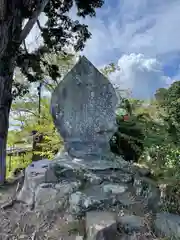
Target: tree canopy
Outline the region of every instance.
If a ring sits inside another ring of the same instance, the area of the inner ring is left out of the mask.
[[[104,0],[66,0],[62,1],[56,0],[25,0],[21,1],[17,0],[12,0],[10,1],[2,1],[0,8],[0,183],[5,182],[6,158],[6,150],[7,136],[9,125],[9,117],[12,101],[14,99],[18,96],[22,96],[28,92],[29,86],[20,82],[16,82],[14,78],[14,72],[16,68],[24,75],[28,82],[32,83],[37,82],[42,82],[46,73],[54,82],[60,76],[58,66],[50,62],[46,61],[45,55],[50,54],[62,54],[66,55],[68,47],[72,47],[75,52],[80,51],[84,48],[86,40],[92,36],[88,30],[88,26],[70,18],[69,13],[73,6],[78,16],[84,18],[88,16],[92,17],[96,15],[95,9],[102,7]],[[42,42],[37,48],[30,52],[26,46],[25,40],[28,35],[36,23],[38,26],[41,33]],[[42,14],[46,21],[44,25],[38,19]]]
[[[28,52],[24,38],[23,43],[18,49],[16,60],[16,65],[29,82],[43,81],[45,75],[49,77],[55,81],[60,75],[58,69],[60,68],[55,64],[47,60],[47,56],[56,54],[57,55],[63,54],[67,59],[67,51],[68,47],[72,47],[74,51],[78,52],[84,48],[86,40],[90,38],[91,34],[88,30],[88,26],[77,21],[72,20],[68,15],[69,12],[73,6],[77,11],[77,15],[84,18],[88,15],[91,17],[96,16],[95,9],[102,7],[104,1],[102,0],[76,1],[71,0],[59,1],[53,0],[45,1],[42,2],[48,2],[41,13],[47,21],[42,27],[39,20],[36,21],[37,24],[41,33],[42,40],[42,44],[36,49],[32,52]],[[33,15],[41,4],[38,0],[34,1],[29,1],[27,5],[26,1],[23,1],[21,11],[21,20],[23,23],[24,20],[29,18],[29,22]],[[14,96],[21,95],[25,94],[29,89],[18,82],[14,81],[14,90],[13,92]],[[28,22],[21,32],[21,36],[26,29]]]

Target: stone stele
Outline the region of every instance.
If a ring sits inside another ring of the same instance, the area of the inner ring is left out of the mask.
[[[118,99],[114,88],[107,78],[97,70],[87,58],[83,56],[59,84],[52,95],[51,104],[51,111],[55,125],[64,140],[65,150],[72,158],[80,158],[85,160],[92,159],[100,159],[107,155],[110,151],[109,141],[116,129],[116,122],[115,111]]]

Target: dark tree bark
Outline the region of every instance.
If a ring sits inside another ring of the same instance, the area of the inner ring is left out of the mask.
[[[33,13],[31,17],[24,28],[22,29],[23,16],[22,9],[19,4],[20,0],[11,0],[3,1],[5,0],[0,0],[0,184],[4,184],[6,177],[6,149],[7,137],[9,125],[9,116],[12,100],[12,90],[13,76],[15,67],[16,59],[17,52],[22,42],[27,36],[36,22],[40,13],[41,13],[48,2],[48,0],[40,1]],[[28,7],[34,1],[28,0]],[[26,0],[24,0],[23,3],[25,6]]]
[[[0,24],[0,184],[4,184],[6,177],[6,149],[7,137],[9,125],[9,116],[12,100],[12,93],[11,95],[12,88],[13,76],[15,65],[16,37],[20,37],[21,24],[22,20],[13,16],[9,16],[4,22]]]
[[[1,60],[0,58],[0,183],[3,183],[5,179],[6,175],[6,148],[7,136],[9,124],[9,116],[12,99],[11,94],[12,83],[14,66],[13,61],[13,59],[6,60],[6,64],[4,59],[3,57]],[[5,65],[7,65],[8,68],[5,68]]]
[[[100,8],[103,4],[103,0],[90,0],[86,2],[83,0],[78,1],[68,0],[63,1],[45,0],[0,0],[0,183],[5,182],[6,160],[6,145],[9,122],[9,115],[12,99],[12,91],[13,75],[16,64],[20,67],[23,74],[27,77],[29,82],[32,82],[41,80],[43,72],[40,65],[40,56],[45,53],[53,51],[57,52],[62,51],[63,47],[70,43],[69,39],[74,38],[74,33],[77,33],[77,42],[73,48],[77,51],[84,49],[84,43],[91,35],[88,30],[87,26],[76,21],[72,21],[65,13],[69,11],[73,6],[73,2],[75,2],[78,9],[77,14],[83,17],[88,16],[95,16],[95,8]],[[46,27],[42,29],[42,34],[44,41],[45,48],[41,47],[33,54],[24,54],[20,46],[30,32],[34,25],[36,23],[41,12],[44,12],[46,16],[49,20]],[[48,65],[49,69],[49,74],[52,79],[58,78],[58,67],[54,65]],[[29,20],[22,30],[22,24],[25,19]],[[35,76],[29,73],[29,69],[33,69]]]

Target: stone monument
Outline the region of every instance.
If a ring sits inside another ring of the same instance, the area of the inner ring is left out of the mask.
[[[159,198],[159,190],[137,174],[138,170],[134,170],[131,164],[125,161],[120,157],[116,157],[110,150],[109,141],[116,129],[116,123],[115,112],[117,101],[117,97],[114,89],[110,82],[83,56],[78,62],[59,84],[52,95],[51,106],[51,111],[55,125],[64,140],[65,148],[63,152],[61,152],[51,161],[45,159],[40,161],[34,162],[26,168],[24,183],[22,188],[18,194],[16,199],[24,202],[33,209],[38,211],[42,211],[62,209],[62,211],[76,217],[81,218],[86,217],[86,225],[89,236],[88,240],[92,238],[92,230],[91,226],[94,221],[100,222],[106,220],[110,227],[115,220],[111,213],[119,213],[122,208],[131,208],[135,203],[135,208],[140,209],[139,212],[143,213],[147,208],[143,205],[149,206],[153,203],[157,203]],[[110,234],[114,240],[114,235]],[[146,201],[143,200],[146,195]],[[100,234],[104,234],[101,230]]]
[[[91,159],[100,159],[109,156],[110,150],[109,141],[116,129],[116,122],[115,113],[117,101],[117,97],[114,89],[112,85],[104,75],[103,75],[83,56],[69,73],[65,77],[62,82],[60,82],[52,96],[51,105],[51,111],[54,121],[56,127],[64,140],[65,151],[73,158],[80,158],[86,160]]]

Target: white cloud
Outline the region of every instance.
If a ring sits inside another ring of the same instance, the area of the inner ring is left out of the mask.
[[[177,58],[178,54],[180,51],[180,31],[177,24],[180,22],[180,0],[150,0],[138,0],[134,1],[130,0],[107,0],[104,6],[97,11],[97,18],[92,18],[88,17],[84,19],[79,19],[76,15],[76,10],[74,9],[70,12],[71,18],[80,20],[83,23],[88,25],[93,37],[88,42],[83,52],[94,65],[99,66],[105,65],[111,62],[115,62],[119,59],[119,64],[122,70],[115,79],[119,77],[125,86],[132,88],[135,95],[146,96],[152,95],[157,88],[171,82],[172,79],[163,73],[163,65],[174,61],[172,60]],[[38,30],[34,28],[34,31],[31,36],[29,34],[29,40],[33,41],[32,35],[35,36]],[[179,73],[174,74],[179,76]]]
[[[168,86],[170,79],[168,76],[164,76],[163,73],[161,64],[154,58],[148,58],[146,57],[142,54],[134,54],[124,55],[118,60],[118,64],[117,64],[120,68],[120,70],[113,73],[109,76],[110,79],[114,86],[119,88],[122,89],[129,89],[132,91],[132,95],[135,97],[144,98],[148,98],[152,97],[153,94],[157,88],[165,86]]]
[[[111,62],[115,62],[119,59],[118,64],[122,70],[115,73],[112,79],[113,82],[120,84],[121,88],[128,88],[132,89],[133,95],[137,97],[151,97],[158,87],[165,87],[173,81],[170,76],[165,76],[162,66],[177,58],[178,52],[180,52],[180,32],[178,29],[178,24],[180,21],[180,0],[174,0],[170,1],[166,0],[153,1],[145,0],[135,0],[137,1],[127,0],[117,1],[118,3],[115,9],[110,0],[106,2],[106,6],[97,12],[97,18],[88,18],[82,21],[84,23],[88,25],[93,37],[88,42],[83,53],[97,66],[101,66]]]
[[[76,17],[76,8],[71,9],[70,15],[73,19],[77,19],[81,22],[87,24],[92,34],[92,38],[87,42],[84,53],[92,61],[97,64],[104,64],[108,61],[113,61],[115,55],[117,58],[117,54],[142,53],[150,57],[155,57],[161,55],[166,55],[175,52],[180,51],[180,31],[178,25],[180,21],[180,0],[150,0],[138,0],[134,1],[130,0],[114,0],[114,4],[112,6],[112,0],[107,0],[103,8],[97,10],[97,18],[92,18],[88,17],[84,19]],[[33,46],[37,44],[39,35],[39,31],[36,24],[28,37],[27,42]],[[40,20],[44,25],[45,19],[44,15],[41,15]]]
[[[134,1],[130,0],[117,1],[117,7],[111,6],[111,1],[109,0],[103,8],[97,12],[97,18],[88,18],[84,20],[80,20],[84,23],[88,24],[90,30],[92,34],[92,39],[88,41],[84,52],[89,58],[89,59],[97,64],[103,64],[107,61],[111,61],[117,54],[142,53],[150,57],[154,57],[162,55],[165,57],[167,55],[174,52],[180,51],[180,32],[178,28],[178,24],[180,21],[180,0],[158,0],[160,1],[152,0],[153,1],[145,0],[138,0]],[[71,15],[75,18],[75,13]]]

